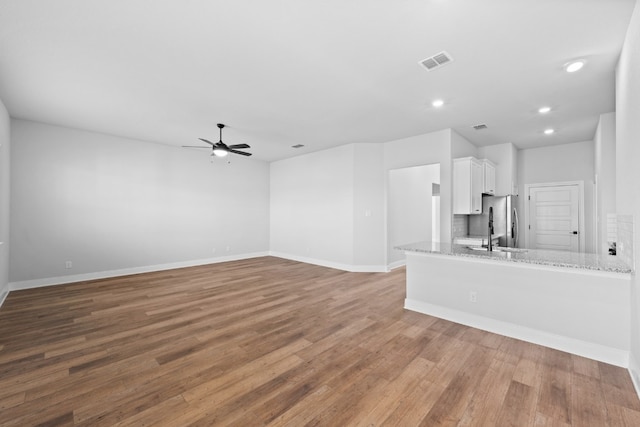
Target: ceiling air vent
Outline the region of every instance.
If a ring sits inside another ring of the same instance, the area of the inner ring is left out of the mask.
[[[487,129],[487,125],[485,124],[478,124],[473,126],[473,128],[476,130],[480,130]]]
[[[453,59],[447,52],[443,51],[435,55],[420,61],[419,63],[425,68],[429,71],[431,71],[435,69],[445,65],[453,61]]]
[[[293,145],[292,148],[301,148],[305,146],[302,144],[295,144],[297,145]]]

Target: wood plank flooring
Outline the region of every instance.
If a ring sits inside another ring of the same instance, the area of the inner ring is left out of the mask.
[[[640,426],[640,404],[626,370],[598,362],[404,310],[405,271],[401,268],[389,273],[351,273],[271,257],[12,292],[0,310],[0,426],[200,426],[219,425],[252,426]]]

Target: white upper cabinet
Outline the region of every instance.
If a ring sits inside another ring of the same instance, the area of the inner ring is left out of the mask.
[[[453,214],[482,214],[482,196],[484,181],[484,170],[482,162],[472,157],[453,159]]]
[[[485,194],[496,195],[496,165],[488,159],[482,159],[483,177],[483,184],[482,193]]]

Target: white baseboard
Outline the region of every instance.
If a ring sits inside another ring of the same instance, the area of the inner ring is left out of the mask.
[[[396,261],[388,265],[388,270],[391,271],[391,270],[405,266],[406,266],[406,259],[404,259],[402,260]]]
[[[405,308],[414,311],[433,316],[479,329],[563,351],[617,366],[627,368],[629,364],[629,352],[624,350],[562,336],[514,324],[456,310],[419,301],[409,299],[405,299]]]
[[[160,271],[211,264],[268,256],[268,252],[258,252],[254,253],[233,255],[222,257],[211,258],[178,262],[113,270],[47,278],[22,281],[9,283],[9,290],[11,291],[28,289],[56,285],[121,276]]]
[[[633,352],[630,352],[628,369],[634,386],[637,394],[640,399],[640,364],[636,358],[634,357]]]
[[[384,266],[370,265],[351,265],[338,263],[274,252],[265,252],[267,251],[245,254],[186,261],[105,271],[54,277],[13,282],[9,283],[9,291],[29,289],[55,285],[108,278],[128,275],[168,270],[223,262],[234,261],[266,256],[272,256],[341,270],[351,272],[389,272],[388,268]],[[4,295],[0,295],[0,306],[9,293],[5,291]]]
[[[0,293],[0,308],[6,299],[9,293],[9,290],[7,290]]]
[[[339,263],[335,262],[289,254],[275,251],[270,251],[268,255],[276,257],[320,266],[337,269],[349,272],[387,272],[389,271],[387,267],[383,265],[356,265]]]

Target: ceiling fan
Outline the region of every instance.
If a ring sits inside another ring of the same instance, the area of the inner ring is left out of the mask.
[[[182,147],[195,148],[212,148],[213,151],[212,156],[219,157],[224,157],[231,153],[237,154],[245,156],[251,156],[252,154],[244,151],[240,151],[237,149],[243,149],[250,148],[250,145],[244,144],[226,145],[222,140],[222,130],[225,126],[224,124],[218,123],[217,126],[220,130],[220,135],[219,140],[216,144],[206,139],[200,138],[199,139],[204,142],[211,145],[211,147],[205,146],[184,146]]]

